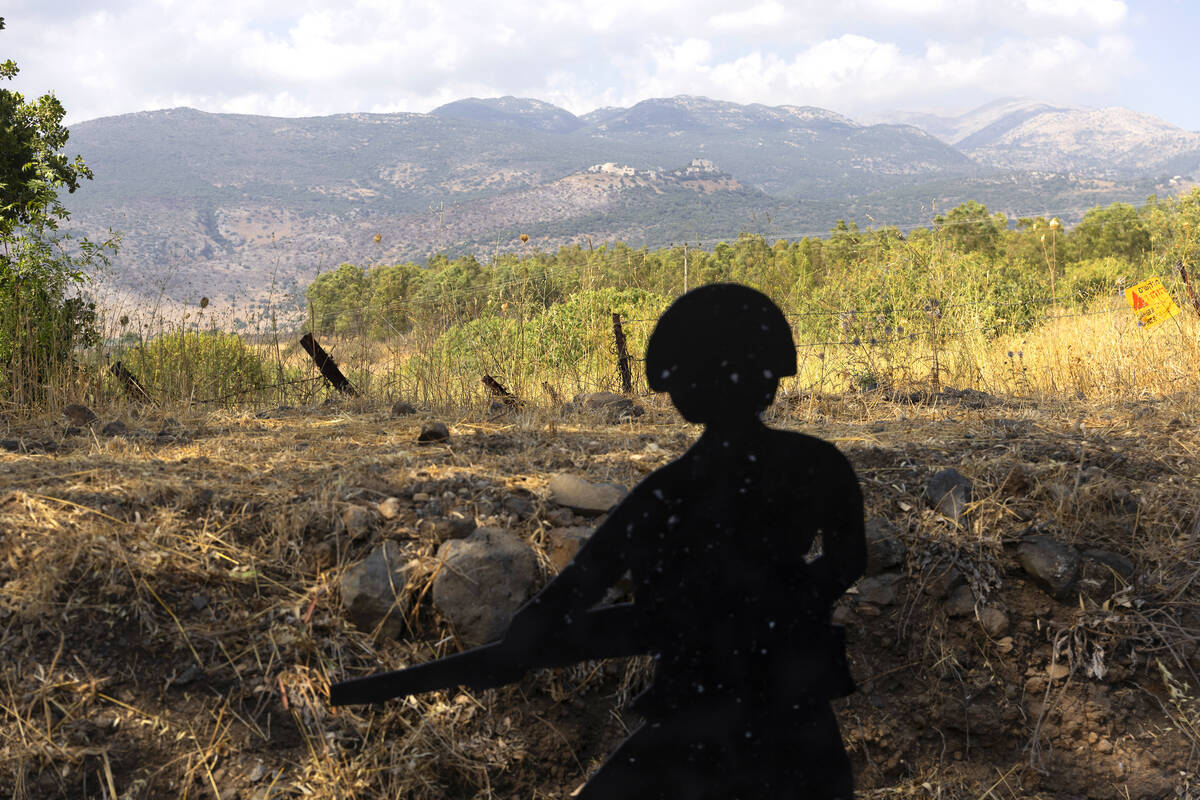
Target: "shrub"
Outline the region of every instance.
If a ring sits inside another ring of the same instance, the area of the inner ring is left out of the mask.
[[[140,344],[124,354],[123,361],[153,397],[160,400],[199,401],[215,401],[247,399],[268,384],[271,371],[261,354],[245,344],[239,336],[218,331],[193,331],[168,332]]]

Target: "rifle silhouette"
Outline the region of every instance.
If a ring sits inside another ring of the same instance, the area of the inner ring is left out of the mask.
[[[528,670],[566,666],[581,661],[637,655],[650,651],[635,636],[635,611],[633,602],[596,608],[576,617],[571,624],[549,630],[534,652],[528,652],[527,646],[515,643],[508,637],[446,657],[403,669],[343,681],[332,685],[330,691],[330,706],[380,703],[394,698],[462,686],[478,691],[517,682]]]

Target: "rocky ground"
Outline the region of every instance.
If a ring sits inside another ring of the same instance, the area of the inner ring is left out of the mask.
[[[622,490],[682,452],[698,433],[651,400],[638,418],[580,404],[576,416],[531,411],[392,414],[388,408],[330,406],[245,413],[125,409],[8,426],[0,445],[0,794],[19,798],[564,797],[638,721],[623,708],[649,677],[644,658],[538,671],[498,691],[431,693],[377,708],[329,709],[328,686],[344,678],[424,661],[494,635],[510,609],[560,568]],[[859,691],[836,705],[862,797],[1194,798],[1199,757],[1200,520],[1197,511],[1200,441],[1190,400],[1043,406],[948,390],[936,395],[784,398],[771,422],[832,440],[849,456],[865,489],[871,568],[837,607]]]

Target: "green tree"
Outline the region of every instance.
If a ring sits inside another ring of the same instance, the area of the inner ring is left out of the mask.
[[[934,222],[943,232],[953,248],[961,252],[976,252],[991,257],[998,256],[1003,233],[1007,229],[1008,219],[1003,213],[990,214],[985,206],[975,201],[969,201],[950,210],[947,214],[935,217]]]
[[[306,294],[309,306],[309,325],[318,333],[358,333],[364,331],[364,323],[371,309],[364,303],[370,299],[367,277],[362,267],[344,262],[336,270],[319,275],[308,288]]]
[[[1101,259],[1107,257],[1117,257],[1136,263],[1150,250],[1151,244],[1150,230],[1133,206],[1118,202],[1103,208],[1097,207],[1090,209],[1069,236],[1075,256],[1079,259]]]
[[[61,153],[70,135],[62,123],[66,111],[52,93],[30,100],[10,89],[0,89],[0,362],[6,367],[0,385],[18,404],[27,406],[41,401],[59,373],[71,363],[71,350],[96,338],[94,305],[78,293],[91,268],[107,263],[107,254],[116,248],[115,234],[102,244],[72,238],[59,232],[59,224],[70,216],[58,197],[63,188],[72,193],[92,174],[78,154],[73,160]],[[0,79],[11,80],[20,71],[14,61],[0,63]]]

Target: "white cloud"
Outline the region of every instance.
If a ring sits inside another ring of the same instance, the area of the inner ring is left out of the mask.
[[[779,25],[785,20],[786,12],[782,5],[776,2],[766,2],[751,7],[741,11],[721,13],[710,17],[708,21],[710,27],[717,31],[746,31],[766,28]]]
[[[499,3],[440,3],[429,0],[355,0],[337,5],[319,0],[241,0],[214,13],[211,5],[170,0],[112,0],[101,14],[80,0],[19,0],[4,12],[9,29],[0,33],[0,52],[17,60],[23,70],[19,86],[29,94],[54,88],[74,120],[182,103],[214,111],[306,115],[358,110],[426,110],[462,96],[533,95],[581,113],[602,105],[628,105],[647,97],[697,93],[742,102],[814,104],[853,114],[871,108],[939,103],[939,98],[1015,94],[1069,100],[1072,93],[1101,92],[1119,86],[1134,60],[1133,44],[1123,31],[1129,10],[1120,0],[815,0],[764,0],[737,11],[725,0],[521,0]]]

